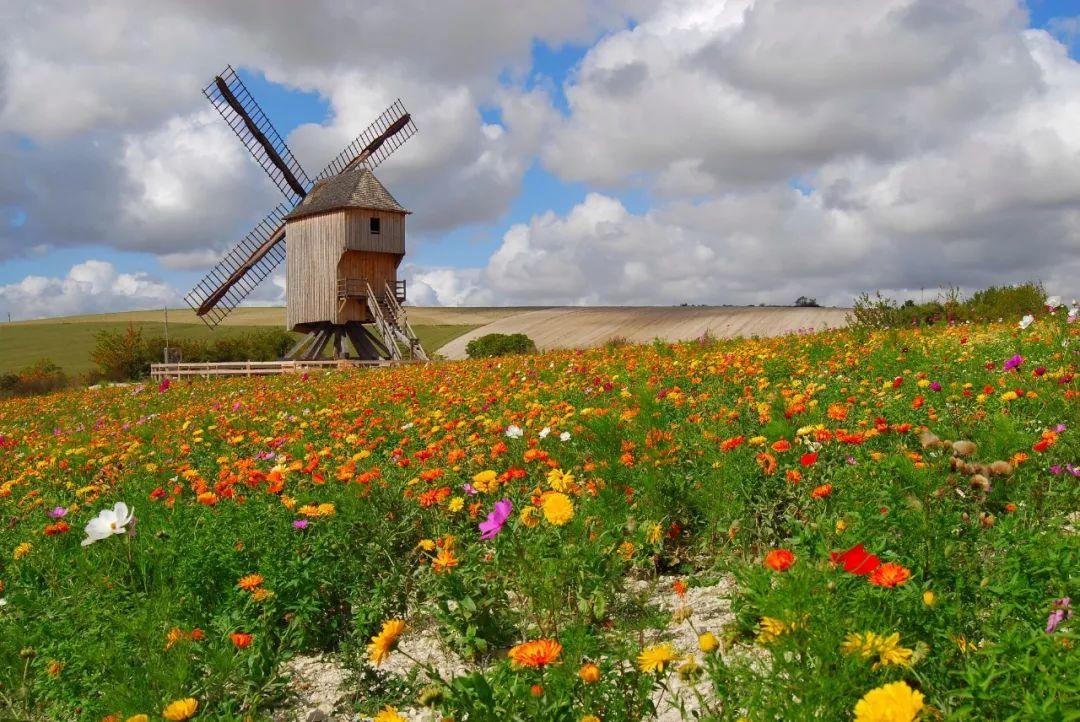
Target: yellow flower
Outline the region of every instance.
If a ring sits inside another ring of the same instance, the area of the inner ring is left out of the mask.
[[[770,617],[762,617],[758,625],[758,629],[757,642],[763,645],[768,645],[775,641],[780,637],[794,631],[797,626],[793,623],[790,624],[779,619]]]
[[[930,590],[928,590],[923,593],[922,598],[924,605],[928,607],[933,607],[936,601],[936,596],[934,592]]]
[[[173,722],[182,722],[189,719],[195,715],[198,707],[198,702],[193,698],[187,698],[172,702],[165,707],[162,713],[164,718]]]
[[[434,540],[430,539],[423,539],[417,544],[421,549],[426,552],[431,552],[435,550],[436,544]]]
[[[565,473],[561,470],[556,468],[548,472],[547,479],[549,486],[556,491],[563,492],[570,490],[574,485],[575,479],[573,475],[569,473]]]
[[[706,654],[714,651],[719,647],[719,641],[713,633],[710,632],[706,632],[698,636],[698,641],[699,649]]]
[[[138,714],[128,717],[124,722],[149,722],[149,717],[145,714]]]
[[[903,681],[898,681],[868,691],[854,708],[855,722],[913,722],[924,705],[923,696],[920,692],[913,690]]]
[[[569,497],[559,492],[545,495],[543,502],[543,512],[545,517],[548,522],[556,526],[562,526],[571,520],[574,515],[574,507]]]
[[[462,510],[464,506],[464,499],[460,497],[453,497],[448,503],[447,507],[448,511],[454,513],[458,512]]]
[[[900,646],[898,632],[887,637],[871,632],[864,633],[849,633],[841,646],[841,650],[844,654],[861,656],[866,659],[877,656],[878,660],[874,665],[875,669],[881,666],[909,666],[913,650]]]
[[[406,629],[406,623],[402,620],[392,619],[383,623],[381,630],[376,636],[372,637],[367,649],[370,661],[378,667],[385,660],[396,646],[398,639]]]
[[[673,646],[668,643],[648,647],[641,652],[637,657],[637,661],[639,669],[644,672],[663,672],[666,665],[678,659],[678,656]]]
[[[476,490],[483,493],[491,492],[498,486],[497,481],[497,475],[495,471],[489,470],[485,470],[473,476],[473,485]]]
[[[380,712],[375,715],[372,722],[408,722],[407,718],[404,717],[397,713],[396,709],[394,707],[387,705]]]
[[[520,521],[526,528],[534,528],[540,523],[540,511],[537,507],[529,505],[523,508],[518,516]]]
[[[594,715],[589,714],[583,716],[580,720],[580,722],[601,722],[600,718]]]
[[[13,551],[13,559],[17,561],[20,560],[28,555],[32,549],[32,544],[28,542],[23,542],[16,546]]]
[[[653,525],[650,529],[648,537],[648,542],[651,544],[658,544],[662,537],[662,525],[658,523]]]

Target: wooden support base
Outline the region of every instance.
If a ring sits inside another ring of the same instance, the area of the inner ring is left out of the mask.
[[[380,339],[360,323],[350,322],[345,324],[324,323],[310,329],[305,336],[286,353],[284,359],[311,361],[320,359],[326,346],[332,341],[333,357],[337,359],[352,358],[363,361],[381,361],[393,358],[390,351]],[[355,356],[350,354],[346,344],[346,340],[351,344],[355,352]]]

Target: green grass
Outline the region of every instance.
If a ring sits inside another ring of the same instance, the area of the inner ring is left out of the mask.
[[[95,369],[91,356],[97,333],[104,330],[124,330],[129,323],[124,321],[100,321],[81,320],[66,322],[47,320],[39,322],[24,322],[0,325],[0,373],[15,372],[42,358],[49,358],[71,376],[76,376]],[[210,339],[256,331],[265,324],[223,326],[212,331],[201,323],[169,323],[169,334],[171,339]],[[415,325],[414,329],[425,349],[431,354],[447,342],[477,327],[476,325],[456,324],[452,325]],[[132,321],[147,337],[164,336],[164,323],[149,321]]]

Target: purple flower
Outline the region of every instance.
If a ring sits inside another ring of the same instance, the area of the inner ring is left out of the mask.
[[[1062,423],[1060,423],[1054,427],[1054,431],[1057,433],[1061,433],[1065,431],[1066,431],[1066,425]]]
[[[1046,630],[1047,633],[1053,633],[1061,623],[1072,616],[1071,601],[1069,597],[1064,597],[1053,602],[1052,610],[1047,619]]]
[[[461,487],[464,492],[470,496],[475,496],[478,492],[475,488],[471,483],[466,482]]]
[[[66,508],[58,506],[47,513],[50,518],[57,519],[64,517],[68,512]]]
[[[1064,470],[1061,465],[1052,465],[1049,469],[1050,472],[1055,475],[1060,475]]]
[[[505,498],[500,501],[495,503],[493,512],[489,513],[486,521],[482,522],[478,525],[481,532],[481,540],[488,540],[493,539],[496,535],[500,533],[511,513],[513,506],[510,500]]]
[[[941,384],[935,381],[931,383],[930,387],[933,391],[937,392],[941,391],[942,387]]]
[[[1003,366],[1003,371],[1009,371],[1017,368],[1024,362],[1024,358],[1020,354],[1016,354],[1011,358],[1006,361]]]
[[[309,525],[309,521],[305,519],[297,519],[292,522],[293,528],[297,530],[302,530],[306,529]]]

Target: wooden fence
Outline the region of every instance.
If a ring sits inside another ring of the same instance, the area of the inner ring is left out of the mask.
[[[373,367],[399,365],[413,361],[374,361],[350,359],[335,360],[247,362],[162,363],[151,364],[151,377],[156,380],[171,379],[179,379],[183,377],[246,376],[269,375],[361,367]]]

